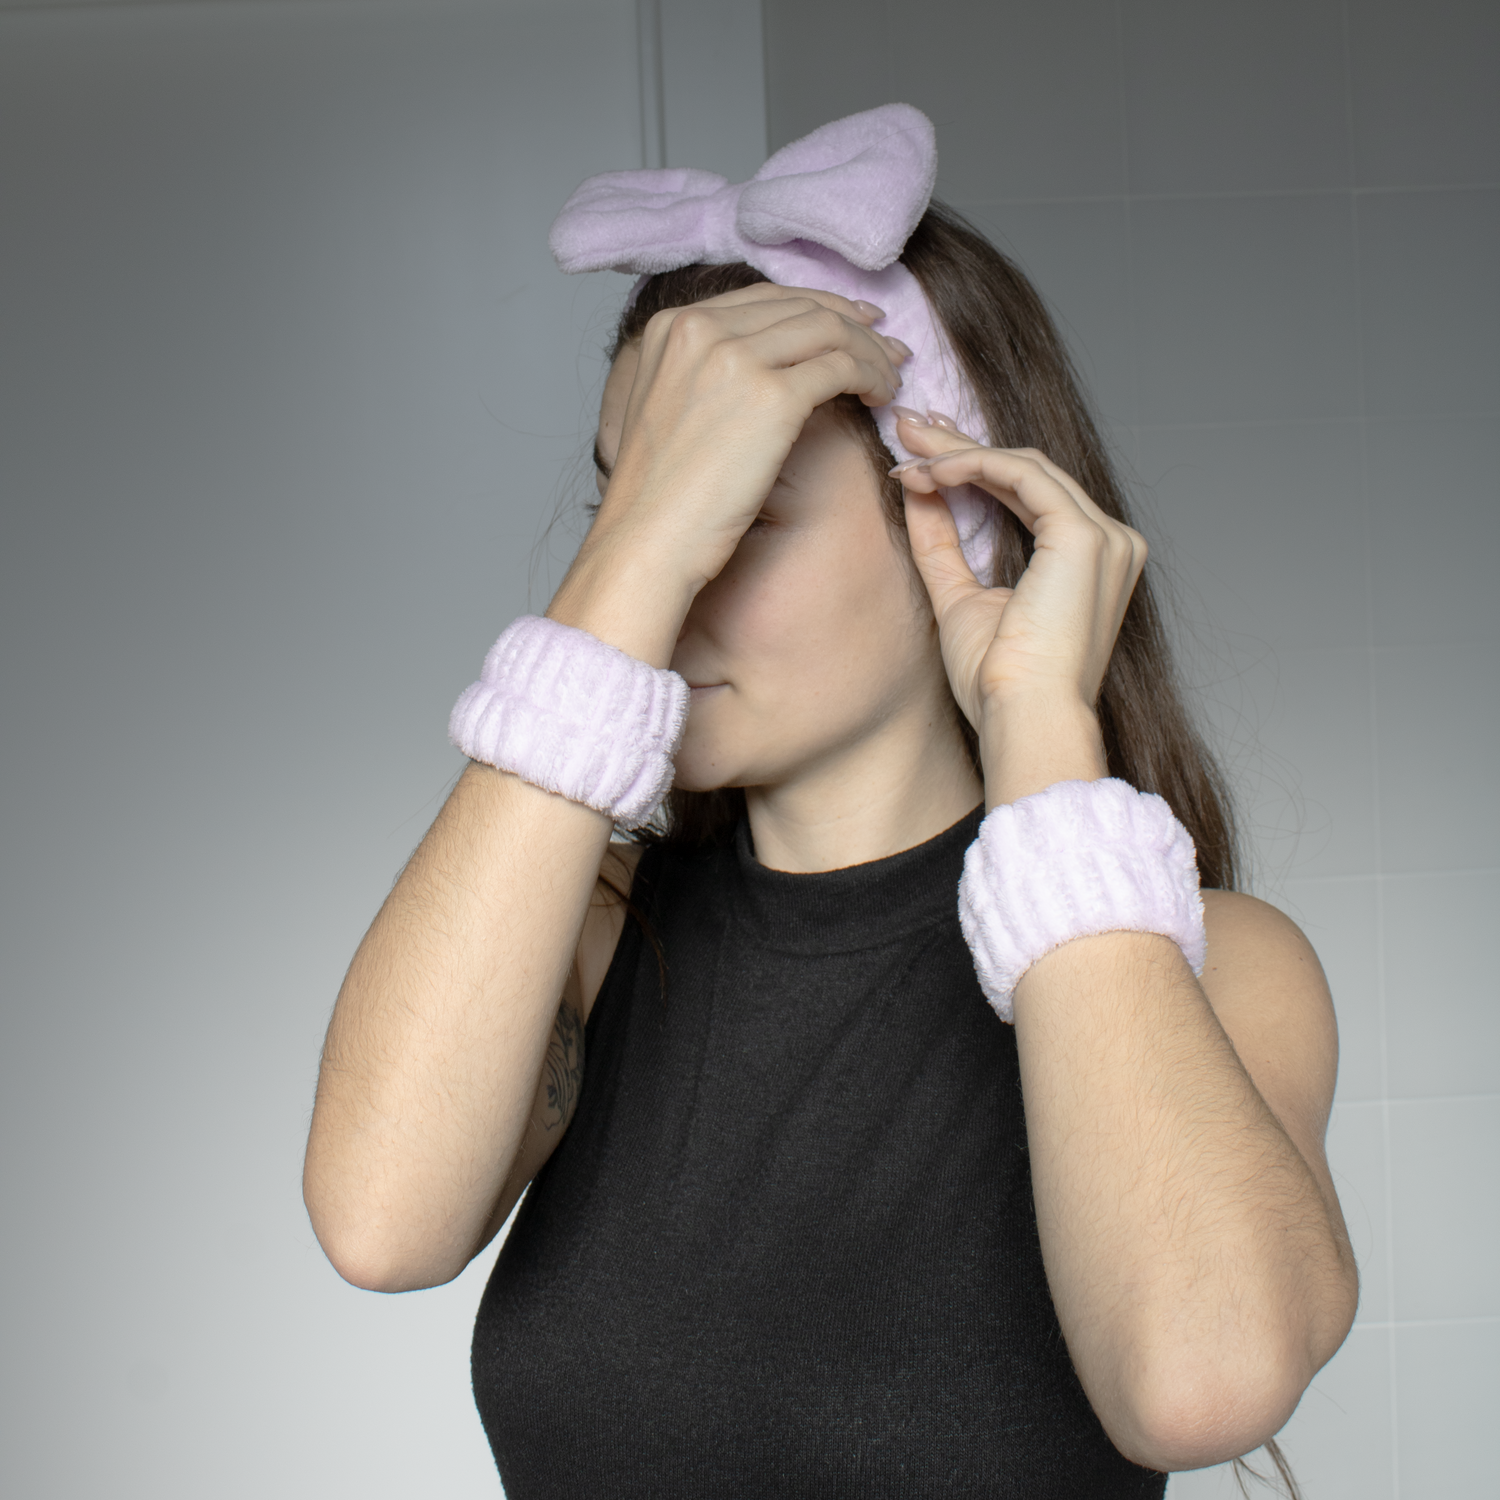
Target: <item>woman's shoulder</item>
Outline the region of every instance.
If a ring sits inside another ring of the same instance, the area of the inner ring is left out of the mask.
[[[1202,893],[1205,927],[1209,948],[1209,959],[1229,957],[1241,961],[1256,955],[1264,959],[1278,957],[1296,962],[1317,961],[1311,944],[1296,922],[1271,903],[1246,893],[1207,888]]]
[[[1219,890],[1202,891],[1207,950],[1202,984],[1216,1010],[1254,1002],[1259,1010],[1272,1001],[1281,1006],[1322,1010],[1329,1002],[1326,978],[1312,944],[1295,921],[1271,903],[1244,893]]]
[[[1305,1123],[1299,1145],[1322,1140],[1336,1076],[1338,1047],[1335,1014],[1326,976],[1313,946],[1295,921],[1270,903],[1244,893],[1205,890],[1203,896],[1207,951],[1201,985],[1222,1027],[1284,1126],[1297,1119]]]

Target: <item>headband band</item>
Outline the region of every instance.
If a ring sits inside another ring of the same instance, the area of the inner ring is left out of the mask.
[[[830,122],[773,154],[748,183],[732,184],[715,173],[678,168],[619,171],[589,178],[573,193],[552,225],[548,243],[563,272],[612,270],[648,276],[694,264],[747,263],[776,284],[807,287],[873,303],[886,311],[879,330],[908,344],[914,356],[901,366],[903,405],[951,414],[964,432],[987,442],[986,424],[961,374],[960,365],[916,279],[897,259],[930,200],[937,172],[934,126],[920,110],[899,102]],[[994,500],[970,485],[944,491],[969,565],[982,582],[990,583],[995,541]],[[915,456],[896,439],[896,414],[886,405],[871,410],[885,445],[898,461]]]

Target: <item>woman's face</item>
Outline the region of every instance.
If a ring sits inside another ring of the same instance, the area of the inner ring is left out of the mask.
[[[853,751],[884,736],[951,734],[951,707],[931,610],[920,598],[910,559],[884,518],[880,485],[861,443],[826,406],[815,410],[780,471],[779,478],[727,565],[694,599],[670,663],[692,687],[692,704],[684,740],[676,759],[678,788],[697,791],[723,786],[777,786],[809,771],[832,770]],[[607,381],[601,406],[599,449],[612,468],[638,355],[623,349]]]

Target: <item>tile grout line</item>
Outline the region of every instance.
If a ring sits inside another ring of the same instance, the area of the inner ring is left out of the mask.
[[[1390,1423],[1390,1481],[1393,1500],[1401,1499],[1396,1313],[1396,1269],[1394,1251],[1393,1173],[1391,1143],[1390,1056],[1385,927],[1387,911],[1381,788],[1378,691],[1375,674],[1375,597],[1365,365],[1366,348],[1358,192],[1351,190],[1348,195],[1355,347],[1356,404],[1361,497],[1364,514],[1364,544],[1368,685],[1367,694],[1372,762],[1372,807],[1375,854],[1376,994],[1379,1037],[1380,1114],[1385,1194],[1383,1233],[1386,1263],[1386,1345]],[[1356,180],[1356,142],[1350,0],[1341,0],[1345,103],[1345,144],[1350,184]]]

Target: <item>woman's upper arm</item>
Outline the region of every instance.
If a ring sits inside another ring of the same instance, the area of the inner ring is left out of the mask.
[[[1336,1081],[1338,1052],[1336,1020],[1327,981],[1315,951],[1297,925],[1275,907],[1246,894],[1207,890],[1203,893],[1208,958],[1200,981],[1213,1010],[1255,1086],[1315,1175],[1327,1199],[1337,1204],[1324,1150],[1324,1139]]]
[[[510,1173],[493,1207],[475,1256],[492,1241],[525,1189],[552,1154],[574,1115],[582,1081],[584,1060],[584,1029],[609,967],[624,926],[625,905],[618,892],[629,892],[642,846],[611,843],[601,864],[600,883],[587,911],[574,962],[561,997],[538,1082],[529,1121]]]

